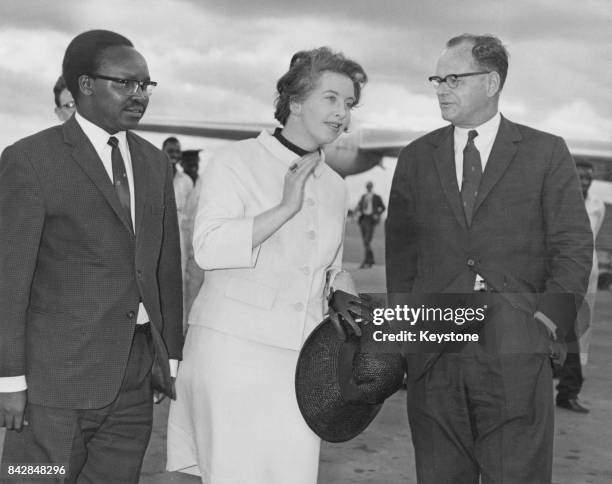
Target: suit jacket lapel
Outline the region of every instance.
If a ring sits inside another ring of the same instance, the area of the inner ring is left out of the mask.
[[[521,136],[515,125],[507,120],[502,116],[498,132],[486,165],[480,185],[474,208],[474,217],[476,212],[493,188],[503,175],[517,152],[516,142],[521,141]]]
[[[132,164],[135,195],[135,224],[136,234],[141,233],[144,210],[144,206],[147,199],[147,190],[150,185],[149,181],[149,174],[150,170],[147,169],[147,162],[136,138],[131,132],[127,132],[127,138]]]
[[[461,200],[460,193],[456,178],[453,130],[452,126],[450,126],[442,132],[439,139],[439,143],[433,152],[436,168],[445,196],[457,220],[463,228],[467,228],[464,211]]]
[[[63,126],[64,138],[67,143],[72,146],[72,156],[74,160],[88,176],[99,190],[128,230],[133,233],[131,224],[127,218],[114,189],[113,184],[108,175],[100,158],[91,143],[78,124],[78,122],[72,116]]]

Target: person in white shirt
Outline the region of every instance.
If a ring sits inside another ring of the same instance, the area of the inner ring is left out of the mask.
[[[335,140],[349,125],[351,110],[359,101],[366,74],[359,64],[324,47],[294,54],[288,72],[277,82],[276,118],[283,127],[234,144],[211,155],[203,176],[193,241],[196,262],[206,270],[204,282],[190,312],[185,354],[177,379],[177,400],[171,404],[168,427],[168,469],[200,475],[206,483],[293,484],[313,484],[317,481],[320,442],[302,418],[295,398],[294,373],[300,347],[323,317],[326,310],[326,283],[341,267],[347,196],[344,180],[327,165],[320,147]],[[343,302],[334,298],[332,312],[342,312]],[[345,312],[354,328],[356,322]]]
[[[594,246],[592,268],[584,301],[578,313],[575,327],[570,330],[566,338],[568,350],[566,359],[558,374],[559,380],[557,387],[556,406],[578,413],[589,413],[589,409],[580,402],[578,397],[584,381],[583,377],[582,368],[587,362],[593,322],[598,280],[598,264],[597,253]],[[593,234],[594,244],[605,217],[605,205],[603,201],[593,197],[588,193],[593,179],[593,165],[585,161],[577,161],[576,165],[587,212]]]
[[[371,247],[371,243],[376,225],[379,223],[382,214],[386,208],[382,199],[379,195],[373,192],[373,183],[369,180],[366,184],[366,193],[362,195],[358,203],[356,210],[358,214],[358,221],[360,228],[365,252],[363,261],[359,268],[366,268],[371,267],[375,264],[374,255]]]
[[[179,141],[176,137],[169,137],[162,143],[162,149],[167,156],[172,166],[173,174],[173,184],[176,203],[179,228],[181,251],[181,270],[183,281],[183,323],[184,331],[186,328],[187,309],[185,297],[187,292],[188,280],[187,266],[191,243],[191,231],[187,231],[187,222],[188,216],[187,211],[188,199],[191,193],[194,189],[194,185],[192,180],[188,175],[184,173],[181,165],[182,155],[181,145]]]
[[[61,122],[67,121],[74,113],[77,108],[72,95],[66,86],[66,84],[62,75],[60,75],[55,84],[53,89],[55,106],[56,106],[54,110],[56,115]]]

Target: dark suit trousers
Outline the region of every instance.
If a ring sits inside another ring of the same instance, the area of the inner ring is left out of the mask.
[[[373,252],[371,248],[371,242],[373,238],[374,231],[377,223],[374,217],[369,215],[362,215],[359,220],[359,224],[360,228],[365,251],[364,259],[364,263],[369,264],[374,264],[374,259]]]
[[[557,403],[577,398],[583,385],[583,376],[580,358],[579,339],[577,338],[575,328],[572,327],[567,335],[566,340],[568,354],[559,374],[559,382],[556,388],[558,392],[556,399]]]
[[[420,484],[538,484],[551,482],[552,467],[554,413],[551,382],[552,372],[548,356],[545,352],[549,342],[546,330],[531,318],[525,316],[516,321],[505,321],[506,328],[484,327],[481,343],[469,343],[458,353],[444,353],[423,377],[409,382],[407,391],[408,399],[408,412],[416,458],[417,479]],[[496,339],[501,345],[496,352],[486,347]],[[531,347],[531,352],[515,352],[524,343]],[[504,334],[504,329],[515,332],[515,336]]]
[[[32,463],[64,465],[69,469],[65,480],[59,479],[55,482],[78,483],[138,483],[142,461],[150,436],[152,424],[152,394],[150,378],[150,371],[153,359],[150,332],[137,331],[134,336],[127,367],[119,394],[111,404],[99,409],[73,409],[55,408],[29,404],[25,413],[30,424],[21,432],[7,431],[2,463]],[[22,478],[14,481],[8,480],[1,482],[30,482]]]

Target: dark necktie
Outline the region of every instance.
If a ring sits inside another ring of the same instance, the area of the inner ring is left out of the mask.
[[[118,139],[112,135],[107,142],[112,148],[111,156],[113,176],[113,182],[115,190],[121,205],[125,211],[131,224],[130,194],[128,181],[125,164],[118,145]]]
[[[468,134],[468,140],[463,152],[463,177],[461,189],[461,193],[466,219],[469,226],[472,220],[474,206],[482,176],[482,167],[480,154],[473,141],[479,133],[475,130],[470,130]]]

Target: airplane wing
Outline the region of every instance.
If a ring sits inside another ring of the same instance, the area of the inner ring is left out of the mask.
[[[234,140],[239,140],[256,137],[263,129],[273,129],[276,125],[269,123],[245,123],[223,122],[206,122],[171,120],[167,119],[161,120],[157,120],[153,119],[152,121],[138,124],[137,130],[150,132],[169,133],[179,135],[185,135],[219,139]]]
[[[363,172],[381,164],[382,157],[397,157],[402,148],[425,133],[416,131],[380,129],[361,126],[351,129],[325,148],[328,164],[340,174],[346,176]],[[236,141],[257,136],[262,130],[275,128],[278,124],[270,123],[202,122],[165,119],[159,120],[152,119],[148,122],[140,123],[137,129],[143,131],[203,137]],[[600,167],[596,170],[600,179],[612,180],[612,142],[608,141],[568,140],[567,145],[576,160],[589,161]]]
[[[357,127],[342,135],[335,141],[324,147],[327,163],[343,177],[367,171],[375,166],[380,166],[384,156],[397,157],[401,149],[423,133]],[[239,140],[256,137],[262,130],[276,128],[277,124],[267,123],[204,122],[173,120],[168,119],[158,120],[153,119],[147,122],[139,123],[137,130],[143,131],[194,136],[228,140]]]

